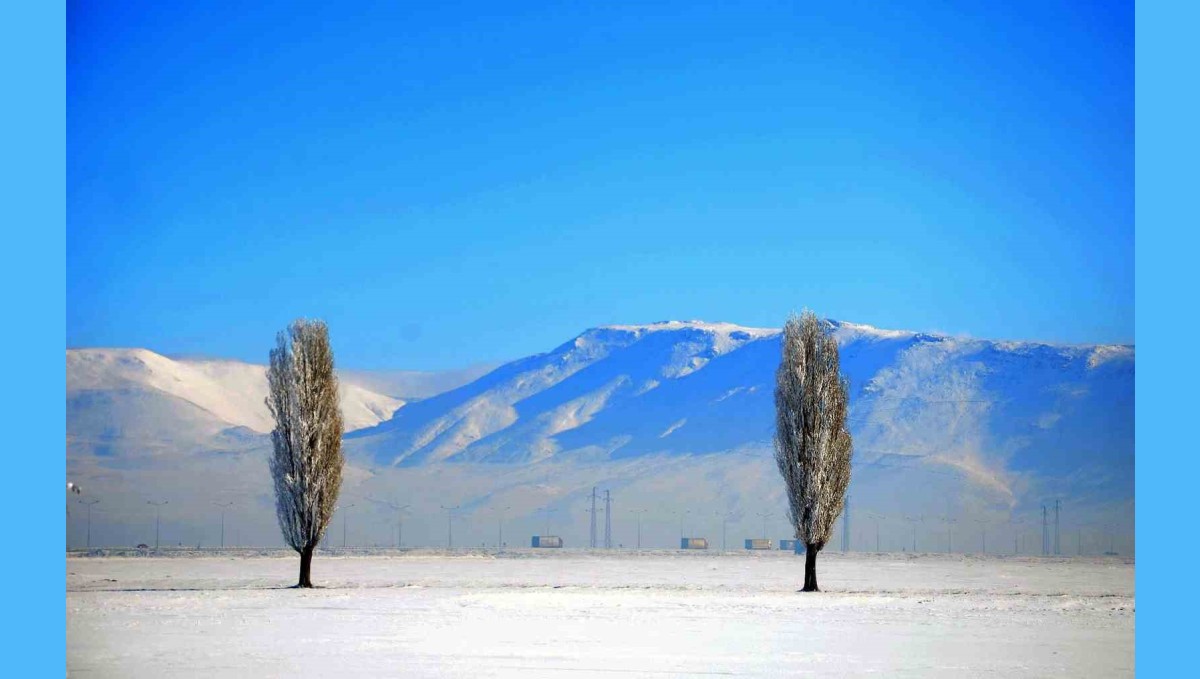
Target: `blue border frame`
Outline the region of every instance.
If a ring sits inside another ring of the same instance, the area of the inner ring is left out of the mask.
[[[1137,620],[1136,669],[1142,676],[1169,676],[1196,672],[1191,654],[1195,621],[1195,536],[1189,536],[1200,475],[1194,432],[1189,425],[1198,419],[1195,318],[1200,309],[1195,292],[1197,246],[1195,202],[1200,191],[1196,127],[1200,122],[1195,64],[1199,63],[1200,4],[1192,2],[1160,2],[1138,2],[1135,17],[1135,165],[1136,187],[1135,315],[1137,354],[1136,393],[1136,530],[1139,554],[1136,569]]]
[[[1167,674],[1189,661],[1194,577],[1194,540],[1178,538],[1191,523],[1191,493],[1200,480],[1193,433],[1185,426],[1197,417],[1196,372],[1193,344],[1196,308],[1191,271],[1198,251],[1194,202],[1200,190],[1196,160],[1200,155],[1195,63],[1199,63],[1200,2],[1140,2],[1136,9],[1136,213],[1137,439],[1136,474],[1138,551],[1137,588],[1139,603],[1137,669],[1150,675]],[[20,390],[5,390],[4,412],[14,414],[4,442],[10,476],[5,504],[31,518],[9,524],[10,557],[1,560],[13,622],[5,645],[20,652],[10,653],[6,664],[16,671],[57,665],[65,670],[64,544],[59,500],[53,490],[65,482],[65,465],[59,433],[65,425],[63,344],[65,340],[66,10],[62,3],[8,3],[3,10],[3,82],[15,86],[7,91],[3,185],[8,209],[0,266],[11,333],[4,339],[8,351],[22,360],[5,365],[5,377]]]
[[[5,360],[0,375],[7,384],[0,409],[8,423],[2,451],[6,461],[4,505],[18,517],[7,523],[0,577],[6,588],[6,664],[10,676],[44,676],[65,674],[65,623],[64,496],[58,495],[65,483],[65,403],[64,399],[66,179],[66,7],[56,2],[12,2],[0,8],[0,61],[4,83],[2,181],[4,201],[3,233],[0,239],[0,285],[4,291],[6,333],[1,333]]]

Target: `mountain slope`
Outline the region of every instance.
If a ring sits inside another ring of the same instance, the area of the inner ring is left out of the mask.
[[[352,506],[351,539],[391,545],[397,534],[396,514],[378,499],[411,505],[403,533],[411,544],[445,544],[447,522],[442,506],[457,506],[453,534],[466,545],[494,540],[500,515],[512,523],[503,532],[561,532],[572,546],[586,543],[591,487],[610,490],[618,505],[613,527],[628,545],[643,532],[648,544],[676,544],[681,531],[721,536],[728,518],[730,535],[787,537],[786,502],[772,456],[773,382],[780,351],[777,330],[696,321],[596,327],[543,354],[512,361],[452,390],[407,403],[364,388],[353,373],[341,375],[348,428],[344,495]],[[1131,346],[1069,346],[956,338],[830,321],[851,386],[850,424],[856,441],[850,510],[879,516],[885,548],[942,549],[969,531],[978,549],[982,530],[1025,553],[1037,553],[1042,507],[1062,499],[1068,528],[1092,554],[1109,547],[1115,529],[1118,549],[1132,549],[1134,350]],[[67,467],[70,478],[104,500],[96,517],[97,540],[136,545],[155,527],[146,499],[169,498],[163,527],[187,542],[213,544],[213,501],[232,502],[243,537],[260,545],[278,542],[267,459],[264,367],[234,362],[172,360],[144,350],[80,350],[67,353]],[[875,542],[862,521],[852,539],[861,547]],[[69,534],[81,540],[86,526],[73,518]]]
[[[411,466],[440,461],[501,463],[528,462],[560,457],[618,459],[652,455],[689,455],[739,451],[769,452],[772,430],[774,370],[779,358],[778,331],[699,322],[668,322],[641,326],[608,326],[589,330],[553,351],[510,363],[470,384],[400,410],[392,419],[350,435],[351,448],[374,464]],[[852,384],[851,426],[856,439],[856,463],[860,468],[895,469],[917,464],[959,476],[990,502],[1014,504],[1018,493],[1053,487],[1107,497],[1132,495],[1133,348],[1122,346],[1070,346],[963,339],[830,321],[842,351],[842,365]]]
[[[79,416],[84,405],[108,403],[112,408],[137,410],[134,403],[147,403],[157,395],[165,402],[181,401],[207,414],[214,426],[243,427],[256,433],[267,433],[274,427],[264,401],[267,393],[266,366],[219,360],[174,360],[144,349],[80,349],[66,351],[67,401],[76,400]],[[345,425],[348,431],[374,425],[388,418],[405,403],[401,400],[375,393],[343,378],[339,386]],[[131,424],[136,418],[131,414],[113,419]],[[117,404],[122,394],[131,395],[129,404]],[[205,419],[196,413],[193,418]]]

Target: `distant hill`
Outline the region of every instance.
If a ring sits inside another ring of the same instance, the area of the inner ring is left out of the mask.
[[[593,484],[612,490],[622,511],[643,508],[647,538],[676,536],[692,523],[711,537],[723,514],[749,532],[755,513],[770,513],[770,531],[785,534],[782,492],[771,454],[774,372],[780,356],[778,330],[696,320],[592,328],[547,353],[516,360],[479,375],[341,372],[348,462],[344,495],[367,520],[358,528],[385,541],[396,534],[395,517],[376,497],[411,504],[410,540],[436,542],[442,505],[461,505],[464,539],[486,540],[495,530],[484,528],[502,509],[527,532],[544,530],[552,518],[575,546],[587,520],[585,496]],[[856,442],[851,507],[880,516],[897,541],[915,530],[948,541],[955,517],[975,531],[974,521],[1003,522],[1012,533],[1040,530],[1040,507],[1062,498],[1077,532],[1120,523],[1132,532],[1134,348],[1120,345],[1071,346],[952,337],[828,321],[840,344],[843,368],[851,382],[851,427]],[[173,360],[142,349],[84,349],[67,351],[67,473],[105,499],[114,521],[144,521],[146,495],[171,496],[179,530],[202,536],[213,529],[203,518],[215,496],[239,502],[260,545],[277,539],[265,462],[271,425],[265,406],[265,367],[230,361]],[[379,392],[413,377],[430,390],[412,402]],[[628,512],[618,524],[627,532]]]
[[[610,326],[591,329],[549,352],[509,363],[468,384],[400,410],[392,418],[349,435],[353,448],[380,465],[416,465],[440,462],[526,463],[581,455],[617,459],[651,455],[709,454],[770,447],[773,423],[773,381],[780,351],[777,330],[718,323],[673,321],[639,326]],[[1132,493],[1134,348],[1127,346],[1070,346],[957,338],[829,321],[842,349],[842,366],[852,385],[852,425],[858,466],[920,465],[959,474],[997,501],[1015,502],[1015,495],[1034,481],[1063,487],[1061,491],[1110,498]]]

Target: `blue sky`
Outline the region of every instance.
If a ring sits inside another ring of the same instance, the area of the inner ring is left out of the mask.
[[[342,367],[435,369],[512,358],[549,349],[589,326],[687,317],[776,326],[790,310],[808,307],[831,317],[889,327],[1065,342],[1133,342],[1133,7],[1095,3],[898,3],[893,7],[809,7],[809,3],[659,4],[648,10],[581,9],[568,3],[513,9],[488,4],[382,3],[370,10],[294,2],[276,5],[70,2],[68,28],[68,151],[67,346],[144,346],[167,354],[200,354],[264,361],[275,332],[297,315],[327,319]]]

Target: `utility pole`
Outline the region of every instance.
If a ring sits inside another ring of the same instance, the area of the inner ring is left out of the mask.
[[[1046,557],[1049,553],[1049,540],[1048,515],[1047,506],[1043,504],[1042,509],[1042,555]]]
[[[956,523],[956,520],[949,517],[942,517],[942,521],[946,523],[947,527],[948,535],[948,545],[947,552],[948,554],[952,553],[952,528],[954,523]]]
[[[612,512],[611,497],[610,490],[605,490],[605,535],[604,537],[605,549],[612,549],[611,524],[611,516]]]
[[[1054,553],[1056,556],[1061,554],[1060,547],[1060,519],[1061,501],[1056,498],[1055,503],[1054,532]]]
[[[90,536],[91,514],[92,506],[100,502],[100,499],[92,499],[88,501],[79,500],[80,503],[88,507],[87,522],[87,526],[86,549],[90,551]]]
[[[593,486],[590,498],[591,507],[590,508],[590,535],[589,548],[593,549],[597,548],[596,504],[597,496],[597,488]]]
[[[730,514],[723,514],[719,512],[717,514],[721,517],[722,521],[722,552],[727,550],[726,534],[727,522],[730,517]]]
[[[216,506],[221,507],[221,532],[220,545],[222,549],[224,548],[225,526],[225,513],[226,509],[235,503],[230,502],[224,503],[212,502]]]
[[[545,530],[544,535],[550,535],[550,514],[555,510],[547,506],[537,509],[545,514]]]
[[[986,555],[987,553],[986,537],[987,521],[984,519],[976,519],[976,522],[981,525],[982,535],[982,553]]]
[[[917,523],[925,521],[923,517],[912,517],[906,516],[904,520],[911,523],[913,531],[912,542],[912,552],[917,552]]]
[[[847,494],[844,506],[843,514],[842,547],[842,551],[845,552],[849,550],[850,534],[850,496]]]
[[[398,527],[397,540],[397,550],[401,549],[403,545],[402,537],[403,515],[403,511],[411,505],[405,505],[397,507],[393,504],[390,505],[397,511],[397,523]]]
[[[156,507],[156,529],[155,550],[158,551],[160,543],[159,539],[160,537],[160,528],[161,506],[168,504],[170,501],[153,502],[155,501],[147,501],[147,504],[152,505]]]
[[[447,511],[448,525],[448,539],[447,541],[448,549],[452,549],[452,528],[453,512],[459,509],[460,505],[449,507],[442,505],[441,508]]]
[[[680,513],[680,534],[681,542],[685,535],[685,530],[684,528],[686,516],[690,514],[690,510],[685,510]]]
[[[505,512],[512,507],[506,506],[499,510],[498,533],[497,550],[502,550],[504,545],[503,540],[503,527],[505,515]]]
[[[880,546],[880,521],[883,517],[881,515],[874,513],[867,513],[866,516],[874,521],[876,530],[876,550],[877,554],[881,551]]]
[[[631,510],[637,518],[637,548],[640,552],[641,546],[641,527],[642,515],[648,510],[644,509]]]
[[[345,551],[347,544],[347,518],[348,510],[357,505],[353,504],[349,504],[341,507],[343,519],[343,550]]]

